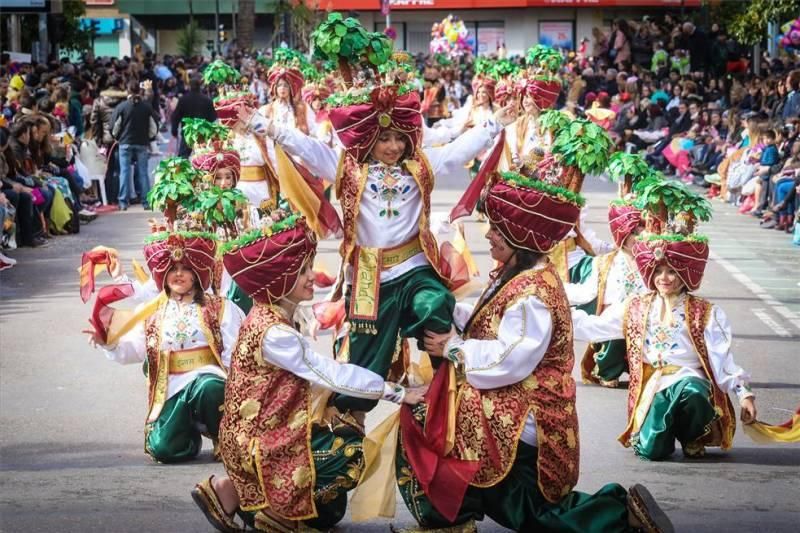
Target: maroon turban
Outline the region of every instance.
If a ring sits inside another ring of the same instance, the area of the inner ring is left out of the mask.
[[[195,169],[214,175],[220,169],[229,169],[233,171],[234,175],[234,184],[238,183],[241,171],[240,155],[235,151],[218,148],[212,151],[193,155],[191,162]]]
[[[627,237],[632,234],[641,223],[642,219],[642,212],[638,209],[631,205],[618,205],[612,203],[609,207],[608,218],[612,236],[617,247],[621,248]]]
[[[304,102],[310,106],[312,104],[313,100],[318,98],[323,101],[329,97],[331,93],[330,89],[325,84],[313,84],[307,85],[302,89],[302,98]]]
[[[555,104],[562,89],[562,83],[558,80],[545,81],[547,80],[528,79],[525,84],[523,94],[526,94],[532,98],[538,109],[546,109],[550,108]]]
[[[275,66],[268,72],[268,82],[270,89],[270,94],[275,95],[278,82],[284,80],[289,84],[290,90],[290,98],[294,99],[300,96],[304,81],[303,74],[298,70],[294,68],[290,68],[283,66]]]
[[[238,115],[237,110],[240,105],[244,104],[249,107],[255,107],[257,104],[257,97],[250,93],[222,100],[215,101],[214,106],[219,122],[228,127],[232,127],[238,120]]]
[[[258,303],[274,303],[291,292],[296,284],[300,272],[307,259],[314,255],[316,248],[316,238],[302,217],[293,226],[268,235],[263,229],[261,237],[254,241],[225,253],[223,260],[224,266],[238,286]]]
[[[637,241],[633,251],[639,271],[649,289],[655,290],[655,273],[658,266],[665,264],[675,271],[679,277],[690,291],[698,290],[701,282],[709,253],[709,248],[707,242],[687,240],[679,241],[655,240],[653,241]]]
[[[366,162],[382,130],[388,129],[397,131],[406,137],[408,155],[413,154],[416,150],[421,138],[423,124],[420,109],[419,95],[412,91],[401,96],[397,95],[397,88],[393,86],[382,86],[374,89],[371,93],[369,102],[330,109],[329,117],[340,140],[348,151],[360,162]]]
[[[153,278],[159,290],[163,290],[167,273],[179,262],[194,272],[198,279],[204,291],[209,288],[214,272],[216,248],[216,241],[204,234],[187,232],[185,233],[177,233],[163,234],[164,236],[145,245],[144,253],[147,264]]]
[[[547,253],[575,227],[580,215],[580,206],[558,196],[549,194],[536,189],[500,181],[491,188],[485,200],[485,211],[491,223],[513,246],[536,252]]]
[[[472,86],[473,94],[477,94],[478,91],[481,87],[487,90],[490,100],[494,101],[495,95],[495,91],[496,83],[494,79],[482,75],[478,75],[473,78],[472,82]]]
[[[513,83],[500,80],[496,85],[494,93],[494,102],[500,106],[504,106],[507,102],[509,98],[513,95]]]

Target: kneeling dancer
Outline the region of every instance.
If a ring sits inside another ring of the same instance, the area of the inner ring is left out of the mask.
[[[648,213],[648,229],[635,243],[633,251],[638,268],[649,291],[629,298],[621,304],[612,305],[599,316],[588,316],[582,311],[574,311],[575,338],[597,342],[618,338],[625,338],[630,377],[628,400],[628,425],[619,439],[625,447],[632,447],[638,456],[651,460],[666,460],[674,451],[677,438],[686,457],[704,456],[706,446],[731,447],[736,424],[735,413],[728,394],[735,393],[741,406],[741,419],[747,425],[756,419],[754,396],[750,390],[748,374],[734,362],[731,350],[732,338],[730,324],[723,310],[710,302],[693,294],[700,286],[709,252],[707,238],[692,232],[672,231],[681,217],[695,217],[691,212],[670,213],[671,221],[662,227],[654,213]]]
[[[475,531],[474,521],[486,515],[505,527],[518,531],[624,531],[639,528],[649,531],[671,531],[671,524],[644,487],[637,485],[628,491],[618,484],[609,484],[593,495],[572,491],[579,474],[579,434],[575,401],[576,385],[571,375],[574,359],[569,305],[561,281],[547,254],[578,222],[582,197],[563,188],[507,172],[488,192],[484,207],[491,226],[487,234],[492,258],[501,263],[473,310],[459,303],[454,320],[462,333],[426,334],[426,349],[431,355],[443,355],[458,366],[465,379],[457,389],[454,447],[448,455],[478,466],[457,512],[429,487],[436,485],[436,474],[430,477],[430,468],[406,440],[414,432],[403,431],[397,466],[401,494],[416,520],[425,528],[446,528],[459,525],[463,531]]]
[[[216,441],[221,418],[226,372],[230,364],[230,355],[244,315],[236,306],[226,299],[207,293],[213,276],[216,241],[211,234],[202,232],[164,231],[150,236],[143,251],[156,288],[161,291],[154,312],[123,335],[114,346],[105,346],[96,332],[92,340],[103,348],[107,358],[123,364],[144,363],[149,382],[149,405],[145,433],[145,451],[156,461],[167,463],[188,460],[197,456],[201,448],[202,434]]]
[[[248,525],[262,531],[279,532],[294,531],[304,527],[329,529],[343,518],[347,503],[346,493],[357,484],[363,467],[362,434],[359,429],[338,418],[329,426],[318,425],[312,409],[312,385],[360,398],[415,403],[421,399],[423,391],[385,382],[378,374],[351,364],[341,364],[312,350],[308,341],[295,327],[294,314],[298,303],[313,299],[313,261],[316,250],[316,239],[303,218],[277,212],[272,224],[247,234],[223,246],[225,268],[240,287],[252,297],[254,305],[242,325],[237,344],[233,352],[231,369],[225,392],[225,411],[220,430],[220,452],[229,477],[221,479],[212,477],[195,487],[192,496],[211,523],[220,531],[236,531],[241,528],[233,518],[237,510]]]

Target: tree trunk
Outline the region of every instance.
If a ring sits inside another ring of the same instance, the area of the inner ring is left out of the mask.
[[[254,46],[255,3],[255,0],[239,0],[238,21],[238,36],[237,34],[238,45],[241,50],[251,50]]]

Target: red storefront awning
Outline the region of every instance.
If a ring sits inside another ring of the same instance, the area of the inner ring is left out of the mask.
[[[624,7],[658,7],[663,8],[700,7],[702,0],[390,0],[391,10],[414,10],[427,9],[431,10],[486,9],[540,7],[583,7],[587,8]],[[378,11],[381,7],[381,0],[320,0],[320,7],[335,11]]]

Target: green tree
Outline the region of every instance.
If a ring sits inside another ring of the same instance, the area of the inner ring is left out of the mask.
[[[62,50],[75,51],[79,52],[89,50],[91,46],[91,32],[87,30],[82,29],[80,19],[86,15],[85,2],[67,1],[62,3],[63,9],[64,24],[60,41],[56,43]]]
[[[707,0],[712,12],[712,20],[720,21],[734,39],[742,44],[751,46],[763,41],[767,34],[767,27],[769,22],[783,23],[798,16],[800,12],[800,0],[749,0],[745,1]]]
[[[180,54],[185,57],[191,57],[195,55],[198,49],[202,44],[202,38],[199,31],[198,23],[192,18],[189,23],[184,28],[180,30],[177,43]]]

